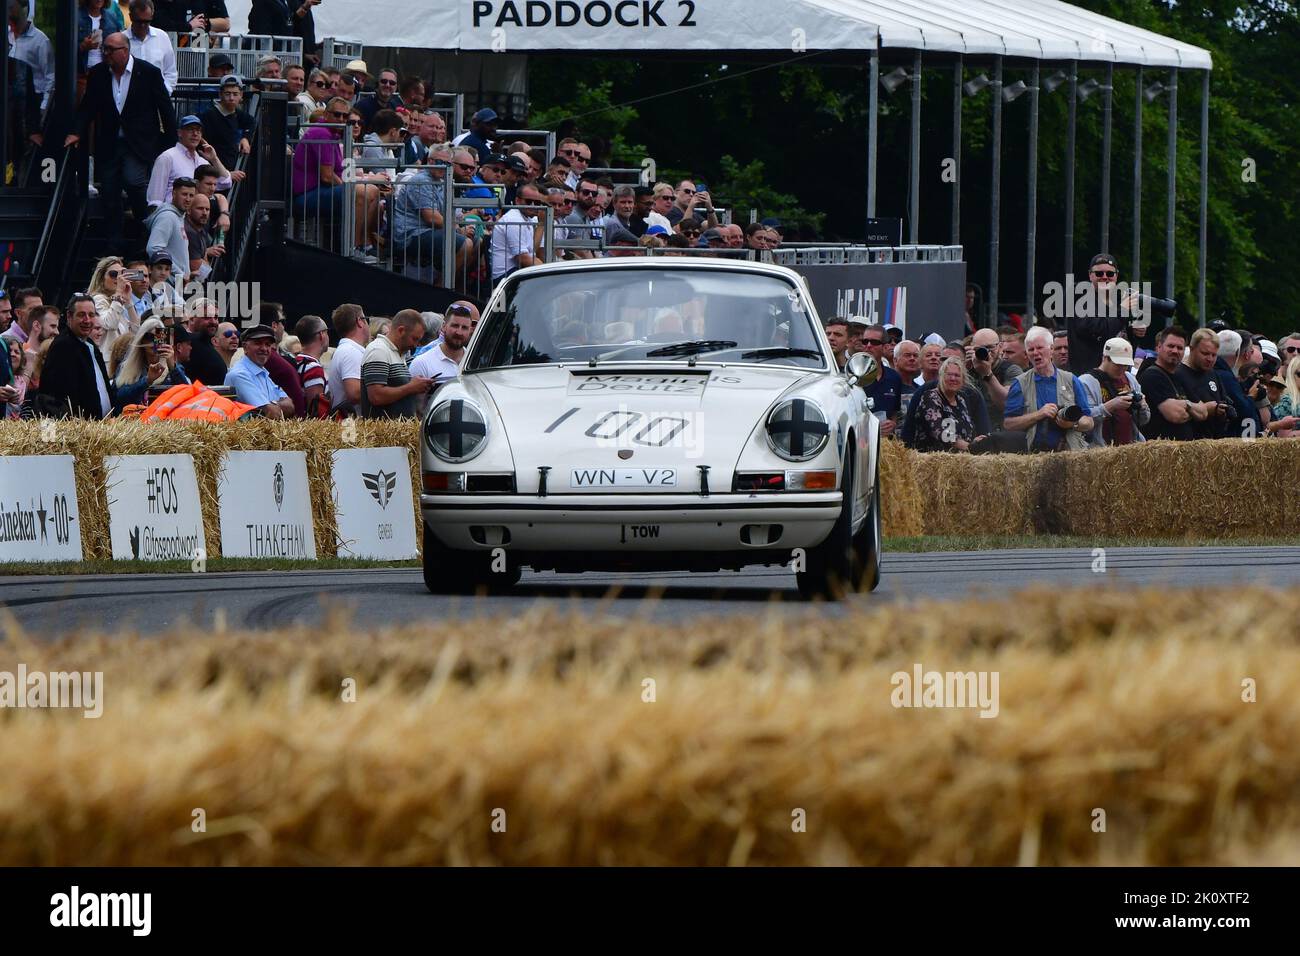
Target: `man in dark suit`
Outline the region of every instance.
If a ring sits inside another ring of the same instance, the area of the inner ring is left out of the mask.
[[[98,315],[93,298],[88,295],[80,294],[73,297],[67,309],[68,326],[51,343],[41,374],[38,409],[52,415],[99,419],[105,418],[114,405],[115,389],[107,372],[102,355],[91,338]]]
[[[75,131],[66,138],[65,147],[77,144],[93,122],[96,132],[95,159],[100,178],[111,251],[123,252],[122,190],[126,191],[139,229],[149,214],[146,192],[154,161],[162,150],[174,144],[177,136],[176,118],[160,69],[131,55],[127,33],[112,33],[102,40],[103,61],[88,72],[85,94],[77,110]]]

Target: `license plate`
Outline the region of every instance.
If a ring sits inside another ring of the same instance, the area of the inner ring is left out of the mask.
[[[675,469],[636,468],[618,468],[614,469],[575,469],[571,472],[570,489],[648,489],[671,488],[677,486],[677,474]]]

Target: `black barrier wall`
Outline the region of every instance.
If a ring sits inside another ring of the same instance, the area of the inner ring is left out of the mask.
[[[898,324],[908,338],[920,338],[935,331],[949,341],[965,335],[964,304],[966,277],[966,262],[919,262],[844,265],[798,265],[791,268],[805,277],[822,320],[834,317],[865,316],[870,324]]]

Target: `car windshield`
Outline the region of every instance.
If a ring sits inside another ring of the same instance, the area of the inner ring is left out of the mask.
[[[773,364],[806,368],[826,368],[819,331],[798,287],[780,277],[736,270],[627,268],[559,272],[520,278],[487,316],[464,367],[470,371],[529,364],[635,362],[639,364],[683,361]]]

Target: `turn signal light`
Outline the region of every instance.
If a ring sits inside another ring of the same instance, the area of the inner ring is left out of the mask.
[[[428,493],[447,492],[463,492],[465,488],[465,473],[426,472],[422,473],[422,486],[424,491]]]
[[[786,471],[785,484],[787,490],[834,490],[837,486],[837,473],[833,470],[827,471],[808,471],[804,472]]]

